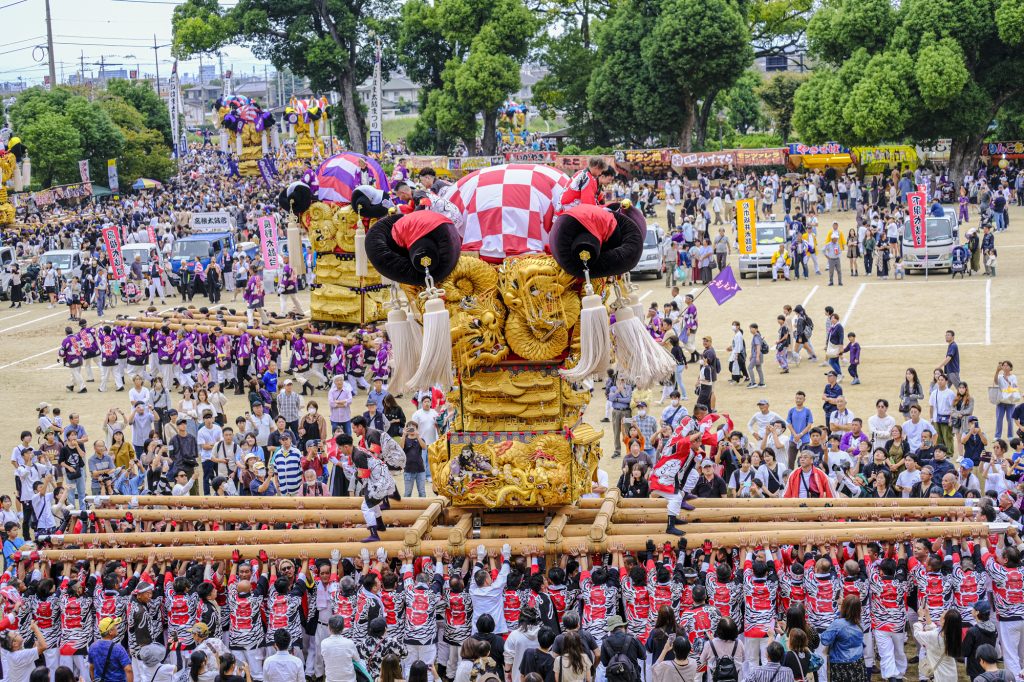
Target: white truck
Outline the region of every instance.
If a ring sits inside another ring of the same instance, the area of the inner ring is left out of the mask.
[[[772,255],[778,251],[779,245],[785,243],[787,238],[787,224],[783,221],[764,221],[756,223],[756,243],[755,254],[739,255],[739,275],[741,279],[751,276],[757,277],[763,275],[770,279],[772,266]]]

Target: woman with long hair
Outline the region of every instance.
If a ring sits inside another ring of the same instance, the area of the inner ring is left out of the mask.
[[[799,628],[793,628],[788,633],[787,641],[788,649],[782,664],[793,671],[794,682],[808,682],[807,677],[811,674],[809,669],[811,664],[811,652],[809,648],[807,632]]]
[[[396,438],[402,435],[402,428],[406,424],[407,420],[403,410],[398,404],[393,395],[389,394],[383,398],[383,412],[388,424],[388,435]]]
[[[918,374],[914,368],[907,368],[905,375],[905,379],[900,389],[899,396],[899,412],[903,415],[905,419],[909,419],[909,411],[911,406],[919,405],[919,401],[924,398],[924,392]]]
[[[114,461],[116,467],[127,467],[136,454],[132,446],[127,442],[123,430],[113,432],[110,447],[110,454]]]
[[[943,614],[940,627],[932,622],[928,608],[922,605],[919,611],[919,619],[913,626],[913,635],[925,650],[926,659],[921,661],[922,677],[927,667],[931,669],[934,682],[956,682],[958,678],[957,660],[963,658],[962,649],[963,621],[959,610],[955,608],[949,609]]]
[[[252,682],[251,673],[247,664],[243,663],[240,665],[234,654],[229,652],[222,655],[220,659],[220,673],[216,679],[216,682]]]
[[[380,674],[377,679],[377,682],[404,682],[401,661],[397,655],[393,653],[389,653],[382,658]]]
[[[860,596],[850,595],[843,599],[840,609],[840,618],[836,619],[820,636],[821,644],[826,647],[827,654],[828,678],[830,682],[862,682],[865,678],[865,670],[863,658],[864,650],[864,636],[860,626],[861,612]]]
[[[583,641],[578,631],[569,631],[564,633],[561,648],[561,655],[555,658],[553,670],[554,682],[592,682],[591,672],[592,661],[586,651]]]
[[[962,439],[970,430],[969,417],[973,415],[976,400],[971,396],[968,383],[962,381],[955,389],[956,393],[950,415],[950,424],[956,434],[955,442],[958,456],[963,458],[963,446]]]
[[[655,627],[651,631],[645,644],[646,656],[646,662],[645,679],[651,679],[652,669],[656,662],[662,660],[667,645],[671,649],[670,640],[673,639],[677,628],[675,614],[671,606],[663,606],[657,611]]]
[[[189,672],[189,678],[190,682],[214,682],[219,674],[216,664],[211,662],[211,658],[206,652],[200,651],[193,651],[190,656],[189,661],[190,665]]]
[[[847,236],[847,255],[849,262],[850,274],[853,276],[859,276],[858,267],[860,256],[860,251],[857,227],[851,227]]]

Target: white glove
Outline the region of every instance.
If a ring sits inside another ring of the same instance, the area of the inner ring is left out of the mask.
[[[376,557],[378,562],[383,563],[387,562],[387,552],[383,547],[379,547],[376,552]]]
[[[507,561],[511,558],[511,549],[510,544],[506,543],[502,547],[501,553],[504,560]]]
[[[368,548],[362,548],[360,551],[360,557],[364,564],[369,562],[370,556]]]
[[[476,552],[478,562],[483,562],[486,555],[486,551],[485,547],[481,544],[482,545],[478,545]]]
[[[340,550],[336,549],[331,552],[330,559],[332,564],[336,565],[340,562],[341,554]]]

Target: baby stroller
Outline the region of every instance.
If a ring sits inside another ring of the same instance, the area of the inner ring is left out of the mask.
[[[951,265],[950,269],[952,278],[955,278],[958,274],[963,278],[965,274],[970,275],[972,274],[968,266],[970,258],[970,251],[963,245],[958,245],[952,249],[951,256]]]
[[[135,304],[141,302],[143,299],[143,291],[136,282],[129,280],[121,288],[121,298],[124,303],[129,304]]]

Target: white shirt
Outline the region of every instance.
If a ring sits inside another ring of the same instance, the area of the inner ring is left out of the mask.
[[[923,431],[927,429],[934,434],[935,430],[931,423],[924,419],[920,419],[916,425],[910,420],[905,421],[902,426],[903,432],[911,451],[917,451],[921,446],[921,435]]]
[[[607,488],[609,484],[609,478],[608,473],[599,467],[597,470],[597,484],[601,487]],[[582,498],[598,498],[604,496],[591,492],[582,495]]]
[[[495,634],[503,634],[509,630],[504,615],[504,590],[510,569],[509,561],[503,561],[501,568],[497,577],[490,585],[483,587],[477,586],[475,580],[470,580],[470,592],[473,608],[473,633],[477,632],[476,623],[482,615],[489,614],[493,619],[495,624],[494,629]]]
[[[911,488],[916,484],[921,482],[921,475],[919,469],[912,472],[905,469],[897,476],[896,485],[902,488],[902,497],[909,498],[911,494]]]
[[[762,413],[759,409],[753,415],[748,422],[747,427],[750,432],[759,439],[763,437],[766,429],[773,421],[785,421],[782,417],[770,409],[767,413]]]
[[[341,635],[331,635],[321,641],[321,651],[324,662],[325,672],[325,682],[354,682],[356,678],[353,663],[359,657],[355,642]]]
[[[202,461],[209,461],[218,442],[223,439],[223,432],[221,427],[215,423],[210,427],[203,426],[198,430],[196,438],[200,456]],[[209,446],[205,449],[204,445]]]
[[[151,393],[149,388],[144,386],[140,389],[135,389],[133,386],[129,391],[129,402],[133,405],[139,402],[146,404],[151,404]]]
[[[413,413],[410,419],[417,424],[419,435],[428,446],[433,443],[438,439],[438,435],[436,423],[437,413],[434,409],[426,409],[420,408]]]
[[[32,495],[31,501],[31,505],[36,518],[35,524],[37,528],[55,528],[57,524],[52,512],[53,508],[54,498],[52,493],[47,493],[43,495],[37,494]]]
[[[834,431],[836,426],[847,426],[851,424],[853,419],[856,416],[848,409],[841,411],[838,410],[832,413],[829,421],[832,428]]]
[[[175,666],[168,663],[161,663],[151,667],[138,659],[132,658],[132,664],[134,679],[144,682],[172,682],[174,678]]]
[[[955,399],[955,393],[952,389],[948,388],[941,390],[937,389],[932,392],[929,399],[929,403],[933,411],[931,416],[934,420],[940,416],[948,417],[951,412],[953,403]]]
[[[278,651],[264,660],[263,669],[264,680],[278,682],[305,682],[304,666],[302,661],[290,653]]]
[[[876,414],[868,418],[868,428],[872,441],[872,448],[883,447],[886,442],[890,439],[892,427],[896,424],[895,418],[887,414],[883,419]]]
[[[841,479],[842,466],[844,463],[852,465],[852,459],[850,455],[842,450],[837,451],[827,451],[825,455],[827,459],[828,465],[826,473],[830,476],[835,484],[838,484]]]
[[[4,682],[28,682],[31,674],[35,667],[35,662],[39,654],[35,647],[29,647],[15,652],[10,652],[6,650],[0,650],[0,657],[5,675]]]
[[[268,442],[272,425],[272,421],[270,415],[265,411],[261,418],[252,413],[248,418],[248,422],[251,427],[256,433],[256,440],[258,445],[265,447]]]

